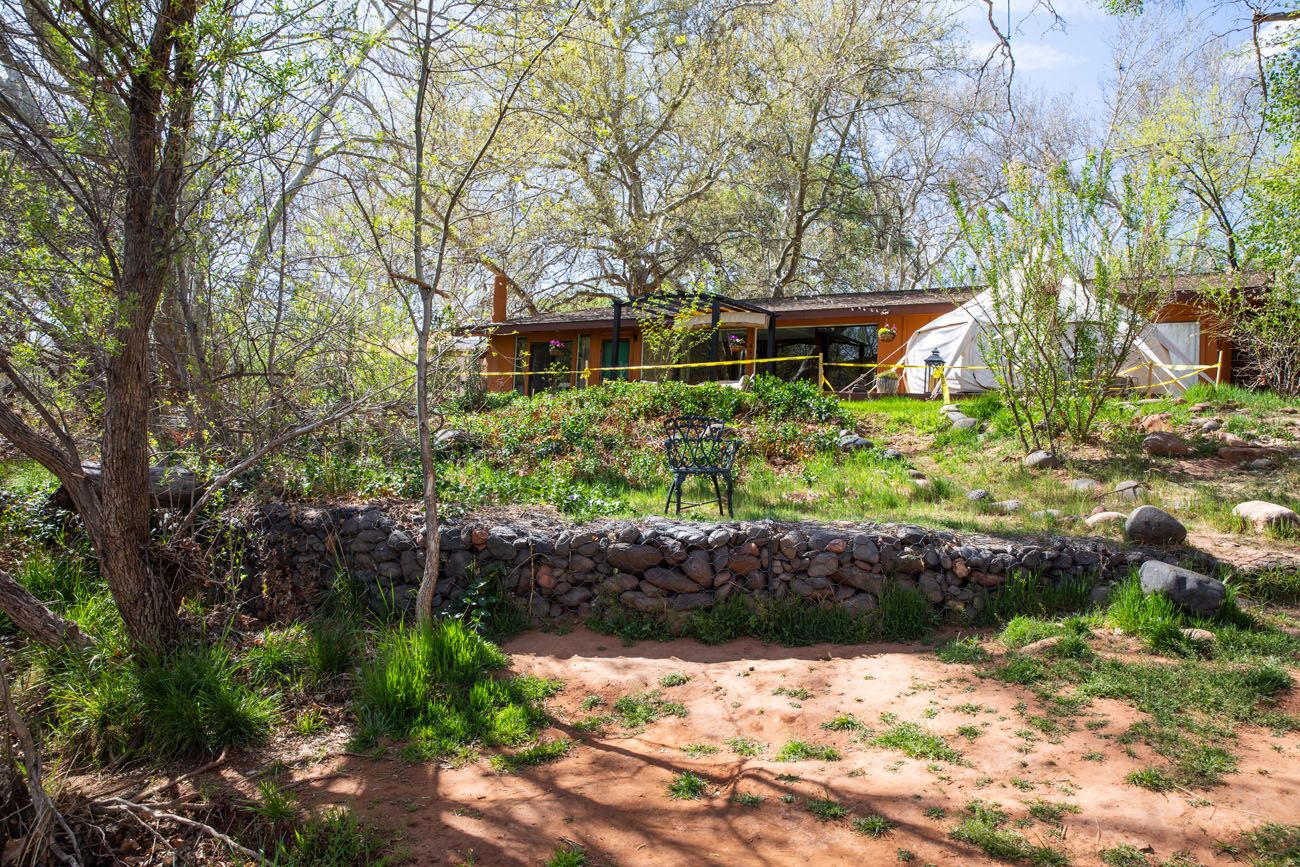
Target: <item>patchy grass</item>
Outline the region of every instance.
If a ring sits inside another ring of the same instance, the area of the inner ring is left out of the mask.
[[[499,773],[513,773],[520,768],[540,765],[556,761],[569,753],[573,745],[569,739],[560,738],[554,740],[541,742],[513,753],[493,755],[489,762],[493,770]]]
[[[684,753],[693,758],[700,758],[715,754],[720,752],[720,748],[716,746],[702,743],[694,743],[685,745],[681,748]]]
[[[753,808],[759,806],[766,800],[765,796],[737,791],[733,793],[730,799],[731,802],[739,805]]]
[[[766,744],[753,739],[742,736],[732,736],[724,740],[724,744],[735,754],[745,757],[759,757],[767,750]]]
[[[850,812],[847,808],[830,799],[809,799],[806,803],[807,810],[820,821],[824,822],[835,821],[847,817]]]
[[[814,744],[799,740],[786,741],[775,757],[775,761],[782,762],[790,762],[810,760],[833,761],[839,761],[841,757],[840,753],[833,746]]]
[[[995,805],[976,800],[968,803],[966,810],[967,817],[949,833],[953,839],[974,845],[990,857],[1000,860],[1021,862],[1040,867],[1062,867],[1069,864],[1068,856],[1060,850],[1033,844],[1020,833],[1003,827],[1010,818],[1006,812]]]
[[[580,846],[567,844],[554,850],[551,856],[545,863],[545,867],[588,867],[590,861],[584,849]]]
[[[989,657],[989,653],[983,648],[978,639],[973,636],[954,638],[936,649],[936,656],[940,661],[950,664],[973,664],[986,661]]]
[[[647,691],[624,696],[616,700],[612,708],[615,720],[627,729],[641,729],[665,716],[686,717],[688,712],[684,705],[665,700],[659,690]]]
[[[860,835],[878,839],[891,835],[896,826],[894,822],[878,814],[873,814],[868,816],[853,819],[851,823],[852,830]]]
[[[867,725],[851,714],[843,714],[821,724],[822,730],[835,731],[849,731],[862,732],[867,730]]]
[[[889,749],[897,750],[912,758],[942,761],[953,763],[961,762],[962,757],[960,752],[950,747],[941,736],[925,730],[918,724],[910,722],[901,722],[870,739],[872,744]]]
[[[664,676],[659,679],[659,685],[664,688],[669,688],[683,685],[691,680],[690,676],[680,673],[671,673]]]
[[[668,785],[668,789],[670,798],[680,800],[694,800],[702,798],[706,795],[708,784],[704,778],[692,772],[680,772],[672,778]]]

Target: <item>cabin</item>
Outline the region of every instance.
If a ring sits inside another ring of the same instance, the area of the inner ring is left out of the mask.
[[[909,338],[919,328],[970,300],[978,289],[909,289],[823,295],[737,299],[718,294],[696,295],[664,291],[635,299],[616,299],[606,306],[518,317],[507,316],[506,280],[498,273],[493,288],[492,320],[474,326],[470,332],[486,338],[485,370],[488,390],[530,394],[551,389],[582,388],[613,378],[633,380],[681,379],[690,382],[739,380],[743,375],[762,371],[786,379],[820,380],[846,395],[862,396],[871,386],[877,366],[900,364]],[[1221,336],[1206,302],[1197,296],[1208,280],[1225,279],[1216,275],[1187,275],[1174,278],[1170,300],[1158,313],[1155,324],[1163,342],[1202,365],[1218,365],[1217,379],[1232,382],[1234,348]],[[671,367],[652,331],[670,317],[686,328],[696,327],[708,335],[675,355],[686,365]],[[1247,283],[1258,286],[1262,278],[1253,274]]]

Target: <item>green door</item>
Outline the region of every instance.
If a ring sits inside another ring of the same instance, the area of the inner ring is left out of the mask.
[[[615,346],[612,340],[602,341],[601,364],[602,368],[627,366],[629,363],[630,343],[629,339],[620,339],[617,346],[617,357],[614,352]],[[612,379],[619,379],[626,380],[628,376],[628,371],[601,371],[601,381]]]

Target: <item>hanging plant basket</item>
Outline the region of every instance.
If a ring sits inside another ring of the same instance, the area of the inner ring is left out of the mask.
[[[878,338],[879,342],[886,343],[893,342],[897,337],[897,332],[895,328],[891,326],[886,326],[878,329]]]
[[[568,355],[569,346],[563,342],[553,341],[549,345],[549,351],[552,358],[559,359]]]

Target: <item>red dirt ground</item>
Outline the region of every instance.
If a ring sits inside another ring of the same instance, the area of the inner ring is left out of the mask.
[[[458,768],[336,754],[297,766],[294,787],[310,805],[339,804],[402,836],[399,845],[413,864],[540,865],[566,840],[585,846],[593,865],[895,865],[900,847],[915,852],[914,864],[963,865],[991,863],[976,849],[948,837],[971,798],[997,802],[1011,814],[1013,827],[1033,798],[1078,805],[1059,828],[1036,821],[1019,828],[1030,840],[1065,849],[1075,865],[1100,865],[1099,850],[1122,843],[1152,850],[1160,860],[1182,850],[1204,864],[1224,863],[1214,845],[1264,821],[1296,822],[1300,807],[1300,747],[1294,734],[1280,739],[1261,729],[1241,729],[1235,748],[1241,767],[1225,784],[1206,792],[1151,793],[1123,781],[1128,770],[1162,761],[1139,743],[1133,759],[1112,739],[1141,715],[1122,702],[1095,701],[1057,744],[1041,737],[1029,745],[1015,733],[1027,728],[1016,704],[1040,714],[1028,689],[975,678],[969,666],[942,664],[922,645],[818,646],[792,650],[745,639],[714,648],[690,640],[622,646],[618,640],[580,629],[565,635],[531,632],[506,645],[517,671],[562,679],[566,689],[551,702],[557,723],[546,737],[572,737],[577,747],[562,760],[507,775],[493,774],[485,761]],[[675,671],[691,676],[689,683],[663,690],[666,698],[686,704],[687,718],[665,717],[630,737],[613,726],[606,736],[585,735],[569,724],[587,714],[578,707],[588,695],[601,695],[609,706],[620,695],[658,687],[659,678]],[[879,729],[884,711],[941,734],[965,754],[970,766],[929,762],[861,743],[848,732],[823,731],[820,724],[846,712]],[[805,809],[808,798],[829,798],[851,809],[851,818],[879,814],[897,823],[892,835],[876,840],[853,833],[847,819],[821,823]],[[843,761],[774,762],[771,756],[791,738],[835,745]],[[680,801],[668,798],[667,782],[679,771],[693,770],[711,781],[707,799]],[[763,758],[741,758],[722,744],[734,734],[756,739],[770,747]],[[715,754],[692,760],[680,748],[694,742],[723,748]],[[729,802],[736,790],[767,796],[758,808]],[[813,692],[804,702],[772,693],[779,685]],[[961,724],[986,725],[974,742],[954,733]],[[965,702],[994,709],[972,715],[954,709]],[[929,818],[924,810],[946,808],[946,818]],[[1090,720],[1108,721],[1098,732],[1083,727]],[[1102,763],[1082,758],[1093,751],[1106,755]],[[1283,710],[1300,710],[1294,693]]]

